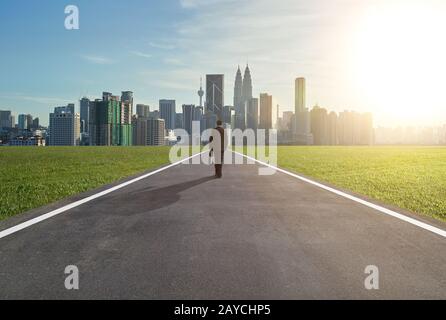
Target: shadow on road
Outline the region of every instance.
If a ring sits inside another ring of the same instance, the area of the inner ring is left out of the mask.
[[[141,213],[141,208],[144,208],[144,213],[156,210],[173,204],[181,199],[180,193],[194,187],[215,179],[213,176],[209,176],[193,180],[157,189],[153,189],[152,187],[145,188],[131,193],[126,197],[131,197],[132,201],[130,203],[126,201],[126,210],[135,213],[135,211]]]

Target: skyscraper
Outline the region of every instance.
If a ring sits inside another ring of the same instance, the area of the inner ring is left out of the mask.
[[[297,78],[295,81],[295,114],[305,111],[306,105],[306,83],[305,78]]]
[[[313,143],[316,145],[328,145],[328,117],[327,110],[316,105],[310,112],[311,116],[311,132],[313,136]]]
[[[28,121],[27,115],[23,114],[19,114],[18,119],[18,129],[21,130],[26,130],[28,126],[27,123],[27,119]]]
[[[253,97],[252,92],[253,91],[251,74],[250,71],[248,64],[245,69],[243,80],[242,91],[243,102],[243,106],[246,106],[246,103],[250,101]]]
[[[338,143],[338,135],[337,131],[338,127],[337,124],[338,120],[338,116],[336,112],[330,112],[328,116],[327,123],[327,131],[328,139],[327,144],[330,145],[337,145]]]
[[[192,132],[192,123],[194,120],[195,105],[184,105],[182,106],[183,114],[183,129],[187,131],[191,136]]]
[[[134,128],[134,145],[143,146],[151,145],[152,146],[157,146],[164,145],[165,137],[165,131],[164,120],[158,119],[138,117],[138,115],[132,116],[132,121]]]
[[[131,109],[127,109],[130,105],[128,100],[122,103],[119,96],[114,96],[110,93],[104,91],[102,100],[97,99],[90,108],[90,141],[91,145],[108,146],[127,146],[132,145],[133,138],[132,137],[133,130],[130,117],[127,122],[128,115],[122,113],[126,113]]]
[[[221,121],[222,120],[224,124],[231,124],[232,120],[232,111],[235,109],[231,106],[224,106],[223,108],[222,117]]]
[[[12,119],[11,111],[4,111],[0,110],[0,129],[5,128],[12,128],[14,125]]]
[[[371,113],[360,114],[360,113],[353,111],[344,111],[339,114],[338,126],[337,127],[338,140],[339,144],[344,145],[371,145],[374,143],[373,122],[373,117]],[[402,144],[402,141],[397,142]]]
[[[33,119],[32,126],[33,130],[38,130],[40,126],[40,121],[39,117],[37,117]]]
[[[160,119],[160,114],[159,110],[153,110],[155,111],[150,111],[149,114],[149,118],[156,119]]]
[[[56,107],[53,113],[50,113],[49,120],[49,146],[78,146],[80,143],[80,115],[74,112],[74,104],[69,104],[68,106],[60,107]]]
[[[193,121],[196,121],[200,123],[200,134],[202,133],[206,126],[204,114],[204,108],[202,107],[196,107],[194,113],[194,117]]]
[[[28,114],[26,116],[27,120],[27,122],[26,120],[27,125],[26,129],[28,130],[32,130],[33,120],[33,119],[32,115]]]
[[[136,107],[136,113],[139,117],[148,118],[150,113],[150,107],[149,105],[141,104],[137,104]]]
[[[133,114],[133,92],[129,91],[123,91],[121,95],[121,123],[126,125],[130,125],[131,123],[131,118]]]
[[[235,117],[236,127],[243,130],[246,128],[247,120],[247,107],[252,98],[252,80],[250,70],[248,65],[247,65],[244,73],[243,80],[241,75],[240,66],[237,71],[234,89],[234,99]]]
[[[239,66],[236,73],[236,75],[234,87],[234,104],[233,104],[236,114],[238,114],[242,112],[243,104],[243,81],[241,71]]]
[[[273,107],[272,96],[267,94],[268,93],[261,93],[260,95],[259,116],[260,114],[259,124],[259,128],[262,129],[272,129],[273,127]]]
[[[175,118],[175,129],[184,129],[183,124],[183,113],[176,113]]]
[[[215,114],[218,119],[222,119],[222,112],[224,104],[224,74],[213,74],[206,76],[206,113],[211,113]],[[210,125],[214,126],[215,124]]]
[[[252,98],[247,102],[246,115],[246,125],[247,129],[251,129],[256,130],[258,129],[259,121],[259,99],[257,98]]]
[[[306,145],[313,144],[313,138],[311,134],[311,117],[309,112],[306,106],[306,82],[305,78],[297,78],[295,81],[295,117],[294,134],[296,143]]]
[[[203,107],[197,106],[199,107],[195,107],[193,119],[193,121],[201,121],[203,116]]]
[[[89,131],[89,119],[90,107],[91,101],[87,98],[85,97],[80,100],[80,113],[81,129],[81,133],[88,133]]]
[[[147,122],[147,145],[152,146],[161,146],[165,144],[165,121],[161,119],[148,119]]]
[[[161,119],[165,120],[165,129],[168,130],[174,130],[176,125],[176,101],[174,100],[168,100],[164,99],[159,101],[160,117]]]
[[[147,143],[147,122],[148,118],[146,117],[141,117],[137,114],[132,117],[133,137],[133,145],[138,146],[145,146]]]

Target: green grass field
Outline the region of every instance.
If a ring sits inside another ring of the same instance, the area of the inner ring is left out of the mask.
[[[20,148],[8,147],[1,147],[0,152],[0,220],[62,199],[121,179],[168,163],[169,147],[80,147],[41,148],[25,147]]]
[[[446,221],[446,147],[405,147],[401,146],[377,147],[298,147],[278,146],[278,165],[282,168],[314,178],[369,197],[423,215]]]

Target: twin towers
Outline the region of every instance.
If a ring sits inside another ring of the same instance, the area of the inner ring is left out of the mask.
[[[253,91],[251,73],[248,65],[247,65],[242,79],[242,74],[239,65],[236,75],[235,83],[234,88],[234,107],[236,122],[236,127],[244,129],[246,122],[246,107],[247,103],[250,103],[253,98],[252,91]]]
[[[258,99],[253,98],[253,91],[251,73],[247,64],[243,78],[240,68],[237,70],[234,89],[234,102],[233,106],[224,106],[224,74],[206,74],[206,106],[204,116],[205,127],[210,128],[214,126],[217,119],[221,119],[224,123],[231,124],[233,128],[245,129],[249,127],[255,130],[258,122]],[[202,106],[203,97],[205,93],[201,87],[198,93],[200,100],[200,106]]]

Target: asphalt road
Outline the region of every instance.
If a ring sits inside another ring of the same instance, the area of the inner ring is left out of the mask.
[[[179,165],[11,235],[0,240],[0,299],[270,299],[446,299],[446,239],[416,226],[384,214],[281,173],[271,176],[258,176],[258,165],[233,165],[224,167],[224,179],[212,179],[212,168],[205,165]],[[80,274],[80,290],[66,290],[64,269],[68,265],[78,266]],[[72,200],[67,200],[0,223],[0,230],[63,205]],[[365,290],[365,267],[372,264],[379,268],[379,290]]]

